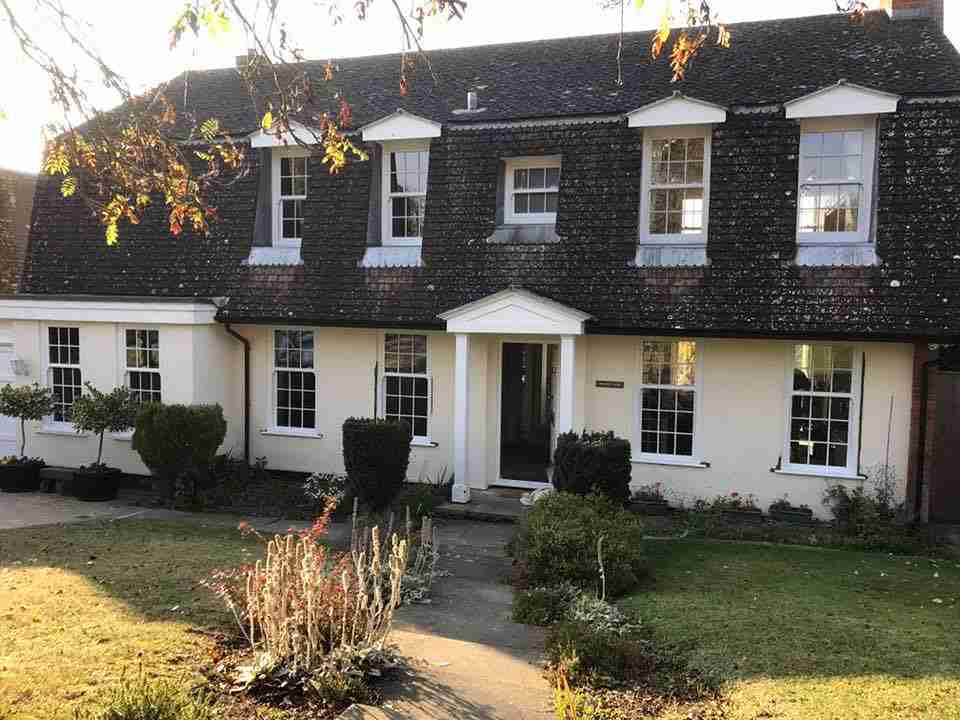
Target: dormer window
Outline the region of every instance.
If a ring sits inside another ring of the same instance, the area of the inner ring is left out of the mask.
[[[420,245],[422,241],[429,166],[429,141],[410,141],[406,142],[388,142],[383,144],[382,183],[384,196],[383,201],[382,237],[384,245]]]
[[[874,165],[875,130],[873,121],[862,118],[851,118],[839,120],[810,119],[802,121],[799,158],[798,236],[799,242],[829,243],[866,243],[869,239],[870,212],[872,204],[872,185]]]
[[[710,145],[710,129],[701,126],[692,128],[667,127],[645,129],[643,177],[643,190],[641,200],[641,242],[660,244],[705,244],[708,202]]]
[[[308,152],[300,147],[273,148],[272,166],[274,195],[273,202],[273,245],[277,247],[300,248],[303,237],[304,208],[307,197],[308,173]]]
[[[506,161],[505,192],[505,223],[510,224],[539,224],[552,225],[556,223],[561,169],[561,160],[559,156],[543,157],[517,158]]]

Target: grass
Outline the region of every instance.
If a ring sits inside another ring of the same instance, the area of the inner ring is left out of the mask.
[[[75,706],[100,694],[122,677],[137,674],[141,661],[146,676],[162,676],[178,681],[187,680],[214,646],[213,639],[196,629],[232,629],[233,620],[216,598],[198,583],[214,570],[246,563],[260,551],[257,542],[229,527],[205,527],[195,523],[132,520],[0,531],[0,720],[48,720],[72,717]]]
[[[960,566],[957,562],[824,549],[739,543],[680,540],[649,542],[654,586],[625,600],[624,605],[639,612],[661,637],[691,650],[697,664],[722,674],[729,692],[728,718],[827,719],[960,718]]]

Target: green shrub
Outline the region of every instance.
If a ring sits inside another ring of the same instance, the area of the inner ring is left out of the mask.
[[[589,623],[567,620],[550,627],[546,641],[546,652],[549,665],[563,668],[572,684],[603,684],[610,681],[624,681],[635,680],[650,674],[656,669],[658,659],[656,651],[651,642],[639,633],[621,634],[593,627]]]
[[[520,589],[514,593],[512,614],[514,622],[543,627],[557,622],[564,618],[571,603],[576,599],[580,592],[578,588],[570,583],[562,583],[558,585]]]
[[[604,496],[593,494],[584,497],[557,491],[541,498],[521,520],[512,546],[521,582],[528,587],[547,586],[566,580],[580,587],[613,597],[626,593],[636,587],[646,571],[643,549],[643,528],[637,517]],[[605,583],[601,581],[598,559],[598,541],[601,537]]]
[[[83,708],[74,713],[76,720],[213,720],[220,716],[209,703],[201,699],[194,698],[183,693],[177,685],[166,681],[150,682],[142,676],[135,680],[125,680],[109,692],[97,709]]]
[[[553,485],[557,490],[582,495],[597,491],[622,504],[630,499],[631,457],[631,447],[629,441],[615,436],[613,431],[589,433],[585,432],[581,435],[571,432],[558,436],[554,459]]]
[[[50,389],[35,383],[31,385],[16,386],[9,384],[0,387],[0,415],[19,419],[21,441],[19,455],[20,459],[25,457],[26,437],[25,422],[30,421],[39,421],[54,410],[53,396]]]
[[[226,435],[227,425],[220,405],[174,405],[148,404],[143,407],[137,417],[132,444],[144,463],[165,484],[171,500],[176,489],[176,481],[182,475],[188,475],[192,484],[192,492],[195,497],[201,486],[211,483],[211,472],[218,449],[222,444]]]
[[[348,418],[343,424],[343,457],[348,480],[348,492],[373,511],[381,511],[391,504],[401,490],[406,479],[409,462],[411,434],[410,427],[405,423],[381,419],[363,418]]]

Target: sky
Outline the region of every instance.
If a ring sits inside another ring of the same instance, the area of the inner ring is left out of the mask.
[[[144,89],[187,70],[232,66],[236,55],[244,53],[248,43],[244,33],[238,29],[169,50],[169,29],[184,0],[65,0],[65,5],[89,23],[86,33],[114,67],[120,68],[134,88]],[[425,43],[427,49],[614,32],[619,26],[619,11],[601,9],[600,0],[470,0],[463,21],[433,20],[427,25]],[[6,117],[0,117],[0,167],[36,173],[41,162],[44,124],[57,119],[57,111],[49,99],[45,76],[23,57],[4,23],[0,23],[0,66],[6,70],[0,84],[0,108]],[[352,0],[340,0],[348,21],[335,28],[330,24],[324,0],[282,0],[280,13],[287,17],[291,36],[312,60],[400,51],[402,38],[389,0],[373,2],[367,20],[361,23],[350,18]],[[713,0],[713,6],[725,23],[827,13],[835,10],[834,0],[796,0],[786,3],[755,0]],[[55,31],[50,20],[34,13],[34,0],[12,0],[20,19],[40,43],[50,47],[63,47],[63,36]],[[658,26],[667,0],[628,0],[624,16],[626,31],[649,29]],[[954,43],[960,46],[960,1],[946,2],[945,30]],[[89,92],[106,106],[115,104],[115,96],[92,84]],[[77,64],[82,77],[92,77],[87,65]],[[60,56],[73,59],[67,47]],[[399,0],[402,7],[413,0]]]

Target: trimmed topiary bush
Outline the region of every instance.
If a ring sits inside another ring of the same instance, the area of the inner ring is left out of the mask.
[[[143,406],[137,418],[132,443],[144,463],[163,482],[171,502],[176,488],[176,481],[181,475],[188,474],[194,479],[193,493],[198,491],[197,485],[210,477],[210,471],[218,450],[225,438],[227,425],[221,405],[164,405],[155,403]]]
[[[573,432],[558,435],[554,459],[553,486],[560,491],[583,495],[596,491],[621,504],[626,503],[630,497],[631,459],[631,447],[629,441],[618,437],[612,431],[588,433],[584,431],[581,435]]]
[[[596,494],[581,496],[558,491],[541,498],[520,521],[513,548],[520,583],[528,587],[550,586],[567,580],[583,589],[614,597],[627,593],[636,587],[646,572],[643,544],[643,527],[637,516],[602,495]],[[603,581],[598,561],[598,541],[602,536]]]
[[[389,506],[401,490],[406,479],[409,463],[411,435],[410,427],[406,423],[376,418],[348,418],[343,425],[343,452],[344,464],[348,479],[348,492],[371,510],[380,511]]]

